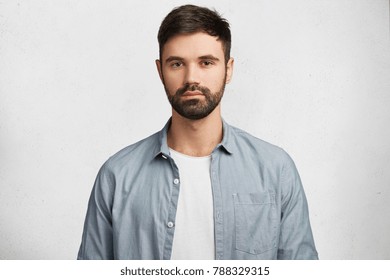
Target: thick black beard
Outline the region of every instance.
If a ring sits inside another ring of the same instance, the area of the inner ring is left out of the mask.
[[[226,75],[219,91],[213,93],[206,87],[199,86],[195,84],[187,84],[181,88],[178,89],[174,95],[171,95],[166,88],[164,82],[164,87],[169,101],[173,109],[179,114],[183,117],[189,119],[193,120],[197,120],[202,119],[208,116],[219,104],[222,98],[224,92],[226,80]],[[198,100],[200,99],[181,100],[181,96],[187,91],[200,91],[204,95],[205,99],[204,101]]]

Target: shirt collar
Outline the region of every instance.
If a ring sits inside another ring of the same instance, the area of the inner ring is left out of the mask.
[[[169,118],[169,119],[163,128],[163,129],[158,132],[158,140],[157,144],[155,148],[154,155],[156,157],[161,155],[165,157],[168,157],[170,153],[169,150],[169,148],[167,142],[167,135],[169,128],[171,124],[171,118]]]
[[[231,126],[222,118],[223,126],[223,138],[221,142],[215,147],[214,151],[221,148],[229,154],[233,154],[235,150],[234,130],[232,126]],[[169,128],[171,124],[171,117],[165,125],[162,130],[158,132],[158,144],[155,149],[154,153],[155,157],[162,155],[162,156],[169,157],[170,151],[169,153],[169,148],[167,142],[167,135]]]
[[[222,119],[223,125],[223,138],[220,144],[216,146],[218,147],[220,146],[224,148],[227,153],[232,154],[234,153],[235,149],[235,139],[234,131],[233,127],[228,124],[224,119]]]

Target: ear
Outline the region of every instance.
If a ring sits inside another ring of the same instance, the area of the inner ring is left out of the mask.
[[[158,73],[161,81],[163,82],[162,66],[161,61],[157,59],[155,61]]]
[[[228,62],[226,68],[226,84],[227,84],[231,81],[233,73],[234,62],[234,58],[231,57]]]

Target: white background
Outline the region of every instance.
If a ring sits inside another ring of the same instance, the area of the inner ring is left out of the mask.
[[[98,169],[107,158],[120,149],[161,129],[170,115],[170,109],[153,62],[158,56],[157,31],[163,17],[174,7],[188,1],[110,1],[84,0],[0,1],[0,259],[75,259],[78,250],[88,198]],[[389,43],[389,2],[385,0],[277,0],[235,1],[191,1],[193,3],[216,8],[231,24],[233,39],[232,55],[235,59],[235,70],[232,83],[227,86],[222,106],[224,119],[260,138],[282,147],[293,157],[300,172],[308,198],[312,225],[318,251],[321,259],[390,259],[390,66]]]

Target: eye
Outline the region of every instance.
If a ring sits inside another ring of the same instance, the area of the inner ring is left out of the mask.
[[[178,61],[176,62],[171,63],[171,65],[169,65],[173,68],[178,68],[182,66],[183,64],[184,63]]]
[[[202,61],[202,65],[206,67],[208,67],[214,65],[214,62],[211,60],[204,60],[206,61]]]

